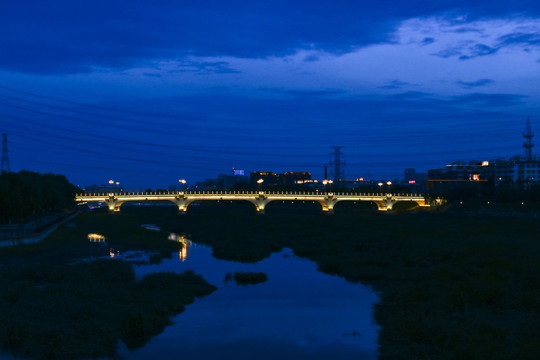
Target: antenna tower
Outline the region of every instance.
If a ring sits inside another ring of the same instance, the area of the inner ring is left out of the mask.
[[[527,162],[532,160],[532,148],[534,147],[534,143],[532,141],[533,136],[534,138],[534,134],[532,131],[530,122],[530,118],[527,119],[526,132],[522,134],[525,139],[524,143],[523,141],[523,146],[525,150],[525,154]]]
[[[341,156],[343,156],[343,154],[340,150],[344,147],[342,146],[331,146],[334,150],[334,160],[330,162],[330,164],[329,165],[334,167],[334,182],[336,183],[340,181],[344,180],[344,170],[345,162],[341,160]]]
[[[1,172],[5,171],[9,172],[10,170],[8,154],[7,141],[7,134],[3,133],[5,134],[2,134],[2,153]]]

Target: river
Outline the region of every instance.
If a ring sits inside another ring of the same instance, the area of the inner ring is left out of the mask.
[[[133,352],[121,348],[121,354],[128,359],[168,358],[201,359],[223,358],[232,359],[356,359],[376,359],[377,328],[372,319],[372,306],[377,300],[376,294],[368,287],[358,284],[347,283],[344,279],[319,272],[314,262],[295,256],[289,248],[257,263],[250,264],[221,260],[213,258],[211,248],[188,241],[183,250],[158,265],[136,265],[136,274],[141,277],[148,273],[165,271],[178,272],[193,270],[219,289],[215,292],[188,305],[185,311],[173,319],[173,324],[143,347]],[[226,281],[226,274],[236,272],[264,272],[269,277],[266,282],[253,285],[239,285],[232,281]]]

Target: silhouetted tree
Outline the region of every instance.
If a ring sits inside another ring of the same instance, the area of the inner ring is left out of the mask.
[[[74,197],[77,192],[82,192],[79,188],[71,184],[64,175],[44,174],[24,170],[17,173],[9,172],[4,172],[0,174],[0,223],[10,223],[24,221],[33,218],[37,218],[75,206]]]

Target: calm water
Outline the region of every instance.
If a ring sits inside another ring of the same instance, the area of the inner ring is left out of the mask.
[[[174,324],[150,341],[145,347],[134,352],[120,350],[127,359],[169,358],[204,359],[222,358],[231,359],[375,359],[377,331],[372,319],[372,305],[378,299],[372,290],[362,285],[348,283],[339,277],[327,275],[317,271],[316,263],[294,256],[289,248],[253,265],[214,259],[210,248],[193,243],[173,258],[157,265],[135,267],[140,277],[152,272],[193,270],[219,289],[187,306],[185,311],[173,319]],[[268,282],[245,286],[238,285],[233,281],[225,282],[225,274],[235,272],[265,272],[268,276]]]

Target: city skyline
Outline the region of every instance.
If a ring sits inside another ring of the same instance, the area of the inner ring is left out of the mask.
[[[5,50],[0,56],[0,132],[8,134],[11,171],[30,170],[65,174],[73,183],[82,186],[116,180],[129,188],[162,187],[184,178],[192,184],[238,167],[250,171],[312,171],[314,178],[322,178],[324,166],[332,160],[332,146],[344,146],[346,179],[366,177],[392,179],[403,176],[403,169],[413,167],[420,172],[459,160],[486,160],[523,154],[522,137],[528,115],[534,129],[538,127],[540,64],[540,5],[529,1],[501,2],[411,2],[388,5],[384,3],[341,2],[328,6],[321,2],[274,3],[267,5],[240,2],[193,4],[164,1],[150,7],[141,2],[92,3],[91,7],[60,1],[45,4],[35,1],[0,4],[0,45]]]

